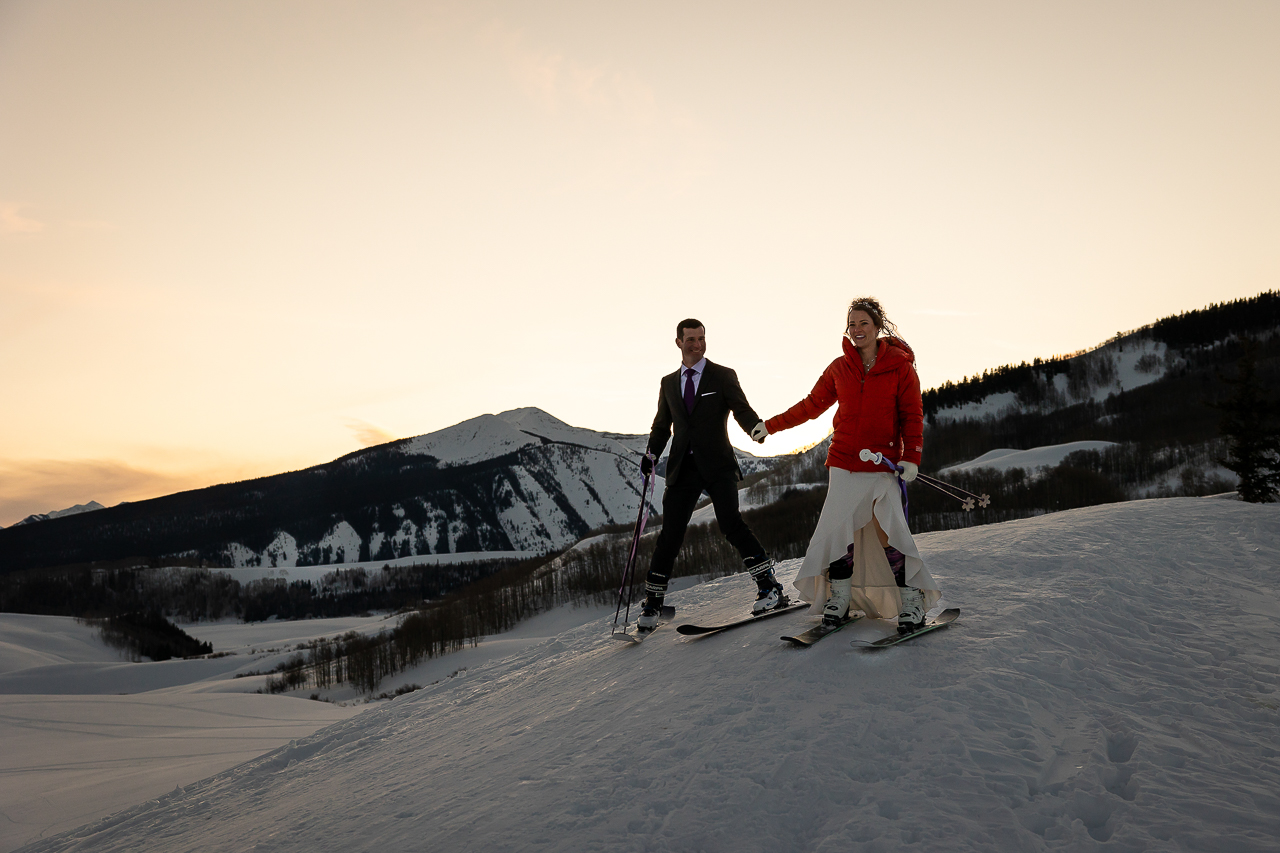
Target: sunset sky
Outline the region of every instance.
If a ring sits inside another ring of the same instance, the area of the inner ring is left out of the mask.
[[[877,294],[915,349],[926,388],[1003,364],[1076,351],[1169,314],[1280,287],[1280,3],[1272,2],[669,2],[229,2],[0,0],[0,524],[93,499],[108,504],[318,464],[371,444],[433,431],[477,415],[534,405],[573,425],[620,432],[647,432],[661,375],[677,367],[674,324],[689,314],[706,322],[709,358],[735,368],[754,407],[766,418],[799,400],[839,349],[845,306],[854,295]],[[830,418],[754,445],[732,424],[734,443],[758,453],[784,453],[823,437]]]

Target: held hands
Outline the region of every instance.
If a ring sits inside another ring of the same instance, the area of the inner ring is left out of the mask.
[[[918,465],[914,463],[904,461],[900,463],[901,470],[900,477],[903,482],[911,482],[917,477],[918,471]]]
[[[763,444],[766,437],[770,434],[766,426],[764,421],[760,421],[751,431],[750,436],[755,442]]]

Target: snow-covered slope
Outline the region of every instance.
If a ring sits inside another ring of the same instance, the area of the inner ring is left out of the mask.
[[[1015,468],[1021,468],[1029,472],[1058,465],[1071,453],[1082,450],[1101,450],[1115,446],[1115,442],[1103,441],[1077,441],[1060,444],[1021,450],[1004,448],[990,451],[972,460],[943,468],[939,473],[944,475],[950,472],[966,471],[983,468],[1005,471]]]
[[[946,630],[881,653],[853,650],[847,640],[892,631],[886,623],[859,624],[809,650],[790,649],[776,639],[810,620],[794,614],[718,636],[686,641],[668,627],[635,647],[608,638],[607,621],[597,619],[535,647],[424,689],[223,773],[74,832],[30,845],[30,851],[370,850],[725,851],[1274,851],[1280,844],[1280,576],[1280,508],[1203,498],[1114,504],[918,538],[924,555],[962,619]],[[749,579],[739,574],[672,595],[682,619],[713,620],[740,613],[752,598]]]
[[[1133,390],[1161,379],[1181,364],[1181,360],[1163,343],[1140,333],[1132,333],[1071,358],[1071,373],[1058,373],[1048,380],[1042,375],[1035,376],[1036,390],[1024,389],[1023,398],[1011,391],[992,393],[980,400],[939,409],[931,416],[940,422],[969,418],[978,419],[995,418],[1013,413],[1049,412],[1084,401],[1102,402],[1112,394]]]
[[[44,666],[72,663],[105,662],[119,662],[125,659],[120,653],[104,644],[100,639],[96,628],[71,618],[38,616],[26,614],[4,614],[0,621],[0,677],[8,673]]]
[[[638,461],[647,444],[647,436],[606,433],[569,425],[539,409],[529,407],[474,418],[443,430],[384,446],[401,455],[431,457],[439,467],[467,472],[468,466],[477,466],[480,488],[452,488],[396,504],[392,519],[378,520],[366,536],[342,520],[317,541],[299,541],[285,529],[261,552],[237,542],[228,544],[224,561],[236,567],[293,568],[301,562],[331,564],[390,559],[456,552],[461,546],[494,554],[517,551],[535,554],[569,545],[591,528],[632,520],[639,507]],[[767,467],[775,461],[737,451],[745,475]],[[655,483],[653,505],[660,508],[664,483],[660,476]],[[341,463],[350,466],[368,465],[365,456],[356,453]],[[511,465],[497,469],[485,463],[511,456]]]
[[[648,436],[609,433],[571,426],[534,407],[478,417],[431,434],[372,447],[313,468],[115,507],[92,515],[0,532],[0,563],[9,568],[34,568],[140,556],[220,567],[270,569],[371,562],[381,565],[397,559],[469,552],[540,554],[570,545],[594,528],[633,520],[639,507],[641,479],[638,467]],[[777,459],[736,452],[745,475],[769,468]],[[652,502],[660,508],[664,480],[658,476]]]
[[[644,450],[646,435],[623,436],[571,426],[537,408],[526,407],[491,415],[482,415],[436,432],[410,439],[402,447],[406,454],[434,456],[443,466],[465,465],[501,456],[526,446],[550,443],[559,443],[623,455],[629,458],[638,457]]]

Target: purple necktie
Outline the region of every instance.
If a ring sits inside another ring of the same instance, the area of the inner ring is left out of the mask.
[[[695,399],[694,377],[696,373],[695,369],[689,368],[685,370],[686,382],[684,392],[684,400],[687,413],[691,413],[694,407]]]

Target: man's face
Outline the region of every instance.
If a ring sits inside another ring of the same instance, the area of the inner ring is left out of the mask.
[[[691,367],[703,358],[706,350],[705,331],[702,326],[694,328],[686,328],[682,330],[682,337],[676,341],[682,353],[682,363],[687,367]]]

